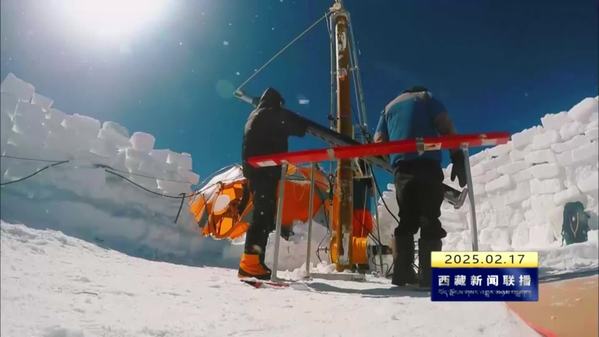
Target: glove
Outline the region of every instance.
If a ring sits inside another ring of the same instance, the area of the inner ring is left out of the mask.
[[[457,176],[460,187],[464,187],[467,183],[465,167],[465,163],[464,156],[463,152],[458,150],[451,153],[452,166],[451,175],[451,181],[454,181]]]
[[[289,241],[291,240],[291,237],[293,237],[295,233],[294,233],[292,228],[290,227],[281,226],[281,236],[284,240]]]

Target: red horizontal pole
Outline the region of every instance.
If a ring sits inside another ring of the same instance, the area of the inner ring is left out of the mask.
[[[253,167],[263,167],[280,165],[284,162],[292,164],[299,164],[315,162],[386,155],[396,153],[424,152],[445,149],[456,149],[464,145],[468,147],[492,146],[506,143],[509,139],[509,133],[503,132],[444,136],[436,137],[428,137],[379,143],[342,146],[329,148],[280,153],[250,157],[248,161]]]

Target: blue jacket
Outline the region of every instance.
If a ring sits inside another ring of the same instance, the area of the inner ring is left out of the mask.
[[[439,135],[438,128],[434,125],[438,116],[446,112],[444,105],[427,91],[415,92],[403,93],[390,102],[385,108],[379,120],[375,136],[375,141],[391,141],[411,139],[419,137],[434,137]],[[390,162],[395,167],[399,161],[420,158],[431,159],[441,161],[441,151],[428,151],[420,155],[416,153],[394,154],[390,155]]]

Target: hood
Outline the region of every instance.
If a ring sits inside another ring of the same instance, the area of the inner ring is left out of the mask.
[[[267,108],[280,107],[284,104],[284,100],[279,92],[272,88],[267,88],[264,92],[260,98],[258,105],[258,108]]]

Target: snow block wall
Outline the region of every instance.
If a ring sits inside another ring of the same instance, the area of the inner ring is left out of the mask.
[[[541,125],[527,129],[513,135],[508,143],[484,150],[470,157],[473,179],[479,240],[479,250],[530,250],[553,251],[561,249],[562,241],[561,231],[564,204],[571,201],[581,201],[591,216],[591,228],[596,231],[589,232],[589,242],[577,251],[566,249],[579,262],[597,265],[597,254],[598,172],[598,98],[586,98],[567,111],[545,115],[541,120]],[[444,241],[443,250],[471,250],[471,227],[468,200],[461,209],[455,211],[449,203],[443,203],[441,220],[448,234]],[[389,238],[396,223],[379,202],[379,210],[385,234]],[[394,214],[398,211],[393,184],[382,196]],[[446,184],[459,188],[456,183],[450,181],[451,165],[444,170]],[[560,256],[554,252],[551,256]]]
[[[60,161],[65,159],[69,162],[46,170],[24,181],[1,186],[1,211],[3,220],[41,227],[47,227],[136,256],[187,264],[222,263],[227,261],[225,244],[211,240],[199,240],[196,228],[184,208],[178,223],[173,223],[182,200],[158,196],[163,195],[177,196],[181,193],[190,193],[192,184],[198,184],[199,176],[192,171],[192,157],[186,153],[179,153],[166,149],[154,149],[155,137],[148,133],[136,132],[131,135],[126,128],[114,122],[101,122],[91,117],[77,114],[67,114],[53,107],[53,100],[35,92],[35,87],[10,73],[1,84],[1,130],[0,149],[2,154],[0,174],[2,184],[22,178],[46,166],[48,162],[18,159],[12,157]],[[106,166],[159,195],[149,193],[104,170]],[[231,256],[230,262],[237,260],[238,256]]]

